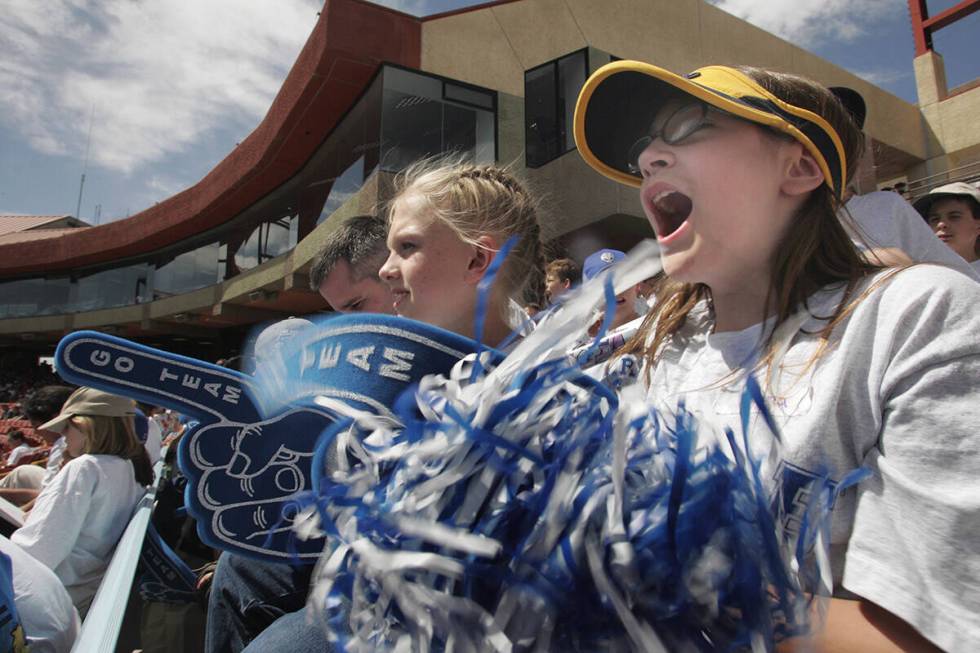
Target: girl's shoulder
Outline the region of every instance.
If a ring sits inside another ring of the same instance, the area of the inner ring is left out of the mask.
[[[946,266],[934,264],[916,264],[902,269],[888,269],[877,272],[864,280],[862,293],[867,298],[888,308],[903,310],[919,310],[924,309],[941,310],[973,316],[980,305],[980,284],[961,273]]]
[[[82,470],[94,468],[98,465],[95,455],[85,453],[78,456],[67,461],[63,466],[62,471],[67,470],[71,470],[77,472]]]
[[[853,302],[853,308],[876,305],[901,311],[916,310],[931,304],[935,309],[943,306],[958,307],[972,313],[980,299],[980,284],[960,272],[939,264],[916,264],[903,268],[890,268],[877,271],[860,280],[849,296],[845,296],[844,283],[837,283],[823,288],[807,300],[807,307],[813,317],[833,314],[840,302]]]
[[[883,270],[868,276],[855,290],[845,307],[850,313],[839,336],[882,344],[888,341],[896,345],[901,342],[915,343],[914,347],[925,347],[932,341],[945,342],[951,348],[954,342],[961,354],[976,353],[977,347],[972,344],[980,342],[975,336],[980,330],[980,284],[960,273],[944,266],[929,264],[917,264],[906,268]]]
[[[94,474],[115,467],[122,467],[129,464],[128,460],[123,459],[118,456],[105,454],[90,454],[86,453],[74,458],[66,463],[61,471],[70,470],[75,474]]]
[[[100,468],[95,456],[88,454],[83,454],[66,462],[53,479],[47,488],[66,488],[70,487],[77,490],[81,487],[90,487],[97,484],[100,473]],[[52,489],[53,492],[59,493],[62,489]]]

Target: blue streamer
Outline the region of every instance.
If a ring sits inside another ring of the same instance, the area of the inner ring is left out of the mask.
[[[474,319],[474,326],[475,340],[479,343],[480,347],[472,373],[471,379],[477,378],[483,369],[482,359],[480,355],[486,348],[483,341],[483,336],[491,291],[495,278],[510,252],[519,241],[520,237],[515,235],[507,239],[488,268],[486,273],[477,285],[477,301]]]
[[[837,494],[867,474],[859,469],[834,482],[828,473],[813,480],[798,535],[787,540],[780,525],[782,505],[765,484],[749,443],[751,414],[757,411],[778,448],[780,438],[757,381],[748,377],[741,399],[740,432],[726,427],[718,437],[699,438],[702,427],[681,403],[670,420],[625,398],[636,389],[635,376],[625,375],[611,388],[586,375],[563,356],[557,355],[502,378],[491,368],[458,366],[451,375],[427,377],[401,395],[395,405],[399,426],[366,428],[352,421],[359,443],[343,453],[351,462],[349,470],[319,481],[317,495],[306,500],[317,510],[328,538],[324,556],[344,555],[338,570],[321,571],[314,605],[350,652],[407,648],[415,650],[596,650],[626,646],[641,649],[656,641],[669,650],[734,651],[760,646],[771,651],[780,640],[808,632],[811,595],[823,570],[813,568],[812,547],[829,541],[830,511]],[[611,283],[607,279],[605,328],[609,324]],[[347,620],[338,616],[337,603],[352,605]],[[597,559],[586,555],[590,546],[601,552]]]

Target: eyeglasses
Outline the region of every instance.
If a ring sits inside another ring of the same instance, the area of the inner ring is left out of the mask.
[[[663,122],[659,129],[655,129],[652,123],[649,135],[643,136],[633,143],[628,152],[627,159],[628,170],[633,174],[640,174],[639,158],[643,151],[659,136],[667,145],[676,145],[703,127],[710,108],[706,103],[695,101],[683,105],[675,109]]]

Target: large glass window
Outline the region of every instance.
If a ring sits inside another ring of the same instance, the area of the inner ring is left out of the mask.
[[[181,254],[169,261],[158,266],[154,273],[152,285],[154,299],[187,292],[215,284],[220,280],[219,271],[219,261],[222,249],[219,243],[215,242]]]
[[[150,266],[145,263],[118,268],[113,268],[78,278],[73,285],[73,296],[68,308],[72,312],[94,310],[141,303],[150,299],[148,284],[150,273]]]
[[[387,171],[398,171],[418,159],[442,153],[457,152],[471,155],[477,163],[492,163],[496,160],[495,115],[496,96],[493,92],[390,66],[384,68],[384,87],[382,111],[381,166]]]
[[[0,318],[28,317],[42,315],[55,314],[64,312],[68,304],[71,291],[71,284],[68,278],[49,279],[41,278],[32,278],[0,283],[0,296],[2,300],[0,304]]]
[[[363,155],[349,167],[338,177],[332,180],[332,186],[316,223],[319,224],[324,221],[359,191],[366,179],[365,170],[365,159]]]
[[[573,117],[576,100],[586,79],[588,70],[587,51],[583,49],[525,72],[525,131],[526,165],[531,168],[537,168],[574,149]]]
[[[296,245],[297,239],[298,216],[291,216],[261,223],[253,230],[244,243],[240,246],[235,254],[235,262],[240,270],[250,269],[289,251]]]

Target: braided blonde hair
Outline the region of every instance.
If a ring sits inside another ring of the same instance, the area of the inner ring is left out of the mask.
[[[503,168],[491,165],[480,165],[468,162],[457,154],[424,159],[414,163],[396,177],[393,197],[388,211],[404,196],[415,193],[426,202],[433,215],[453,230],[462,241],[474,246],[485,247],[477,241],[482,237],[492,236],[500,247],[513,235],[520,239],[512,248],[497,277],[497,283],[507,295],[523,304],[539,300],[543,290],[544,255],[541,245],[537,206],[533,196],[517,178]]]

